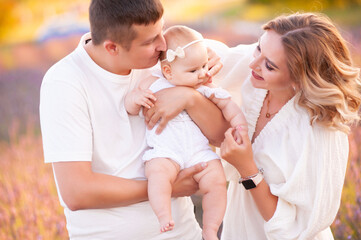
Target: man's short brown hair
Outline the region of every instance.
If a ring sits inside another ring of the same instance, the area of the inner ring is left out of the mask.
[[[132,29],[133,24],[142,25],[147,25],[151,23],[156,23],[163,15],[163,6],[159,0],[92,0],[89,9],[89,16],[92,40],[94,45],[98,45],[106,40],[110,40],[120,44],[129,50],[132,40],[136,38],[137,34],[133,28]]]

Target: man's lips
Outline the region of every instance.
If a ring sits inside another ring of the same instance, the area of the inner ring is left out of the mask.
[[[252,75],[255,79],[260,80],[264,80],[264,79],[253,71],[252,70]]]

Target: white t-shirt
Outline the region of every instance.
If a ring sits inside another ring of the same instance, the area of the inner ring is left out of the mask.
[[[111,73],[98,66],[90,57],[84,49],[85,40],[91,37],[85,34],[75,50],[48,70],[44,78],[41,88],[40,111],[41,128],[42,132],[45,162],[91,161],[93,171],[130,179],[145,179],[143,164],[141,158],[146,148],[144,119],[137,116],[128,115],[124,106],[124,97],[136,84],[140,80],[151,74],[151,69],[139,70],[132,70],[129,75],[123,76]],[[201,238],[201,230],[195,219],[193,211],[193,205],[189,197],[172,199],[172,213],[176,226],[172,231],[161,233],[158,221],[148,202],[144,202],[124,207],[72,211],[65,205],[59,193],[60,203],[64,208],[70,239],[123,239],[127,240],[162,239],[187,239],[192,240]]]
[[[276,210],[272,218],[266,223],[261,216],[250,192],[238,183],[239,173],[231,166],[226,163],[226,174],[229,184],[227,198],[227,208],[223,224],[222,240],[236,240],[291,239],[304,240],[308,239],[325,240],[334,239],[329,227],[335,218],[340,204],[341,195],[347,164],[349,147],[347,135],[340,131],[335,131],[315,125],[310,126],[310,118],[306,110],[295,104],[296,97],[294,97],[282,108],[264,128],[254,141],[252,147],[256,164],[264,169],[265,180],[269,186],[272,194],[279,197]],[[267,92],[263,89],[257,89],[252,86],[249,77],[243,78],[245,74],[250,74],[249,63],[252,59],[252,55],[255,45],[240,45],[233,49],[227,49],[224,45],[222,51],[218,53],[219,47],[213,46],[217,53],[222,56],[222,60],[225,68],[214,81],[226,89],[242,84],[242,91],[234,92],[232,98],[242,98],[242,108],[248,123],[250,139],[253,136],[262,105]]]

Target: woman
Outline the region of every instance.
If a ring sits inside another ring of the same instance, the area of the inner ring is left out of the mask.
[[[223,227],[222,240],[250,239],[254,240],[269,239],[333,239],[330,227],[338,211],[348,158],[348,142],[347,135],[350,130],[350,126],[359,120],[358,110],[360,106],[360,96],[361,86],[358,68],[353,67],[350,54],[343,39],[333,24],[324,16],[307,13],[279,17],[267,23],[263,28],[265,32],[260,39],[254,54],[254,59],[250,64],[251,74],[242,87],[242,104],[249,126],[249,131],[240,128],[227,130],[224,141],[221,145],[221,156],[235,168],[236,172],[229,183],[227,210]],[[235,130],[242,135],[242,141],[237,143],[234,139]]]

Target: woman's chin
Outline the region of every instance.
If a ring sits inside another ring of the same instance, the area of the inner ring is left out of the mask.
[[[264,85],[265,82],[264,79],[257,79],[252,76],[251,77],[250,79],[253,86],[253,87],[257,88],[261,88],[263,89],[265,88]]]

